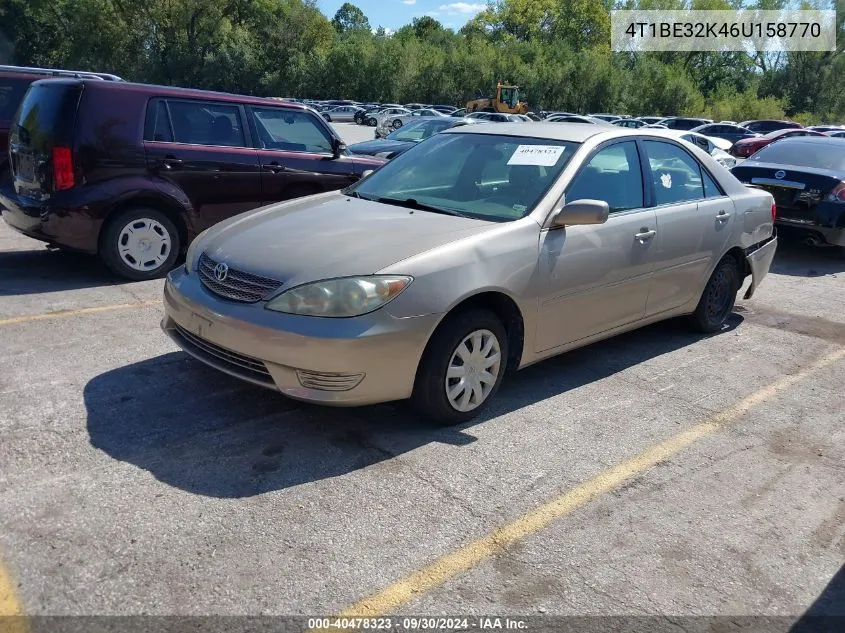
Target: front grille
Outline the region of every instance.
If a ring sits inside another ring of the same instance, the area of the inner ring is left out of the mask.
[[[188,331],[175,323],[174,328],[171,332],[183,349],[198,359],[220,370],[247,381],[272,389],[277,389],[271,375],[262,361],[227,349],[210,342]]]
[[[226,277],[223,281],[217,279],[214,270],[219,263],[204,253],[200,257],[198,264],[200,280],[207,289],[220,296],[229,300],[247,303],[257,302],[279,288],[284,282],[238,270],[230,267]]]

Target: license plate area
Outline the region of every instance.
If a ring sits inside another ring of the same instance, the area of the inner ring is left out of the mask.
[[[16,177],[20,180],[28,182],[33,182],[35,179],[35,160],[32,155],[23,153],[16,153],[12,155],[15,167],[14,172]]]

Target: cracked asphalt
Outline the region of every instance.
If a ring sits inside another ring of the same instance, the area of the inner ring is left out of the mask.
[[[658,324],[551,360],[514,375],[482,418],[464,427],[434,430],[415,421],[401,404],[355,409],[324,409],[297,403],[207,369],[181,352],[159,329],[161,281],[126,283],[112,278],[93,258],[50,251],[2,225],[0,229],[0,549],[22,609],[30,615],[227,614],[335,614],[651,447],[732,407],[787,375],[798,373],[845,347],[845,264],[833,252],[783,244],[769,276],[752,300],[738,302],[729,330],[712,338],[691,334],[681,320]],[[396,613],[435,614],[563,615],[784,616],[787,623],[815,607],[845,616],[845,400],[845,359],[812,372],[747,409],[731,423],[493,554],[402,602]],[[372,129],[338,124],[349,143],[372,138]],[[31,319],[55,311],[73,311],[57,318]]]

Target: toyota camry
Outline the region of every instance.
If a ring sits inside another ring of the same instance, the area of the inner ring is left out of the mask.
[[[493,399],[507,371],[520,369],[561,353],[661,319],[686,315],[697,330],[714,333],[724,328],[741,285],[750,277],[745,296],[749,298],[768,271],[776,248],[772,194],[743,184],[698,147],[643,129],[556,122],[461,126],[430,137],[346,189],[268,206],[224,221],[199,235],[189,247],[185,265],[171,272],[165,284],[163,330],[189,354],[222,371],[293,398],[331,405],[357,405],[409,399],[431,420],[449,425],[472,419]]]

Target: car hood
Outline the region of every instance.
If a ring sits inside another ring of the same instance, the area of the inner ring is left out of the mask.
[[[267,207],[240,215],[214,226],[203,236],[198,248],[214,259],[237,269],[281,280],[289,287],[307,282],[336,277],[372,274],[392,264],[453,241],[480,233],[498,226],[495,222],[444,215],[348,197],[338,192],[330,192]]]
[[[379,139],[375,140],[358,143],[348,146],[348,150],[356,154],[373,155],[383,152],[403,152],[416,144],[412,141],[398,141],[386,139]]]

